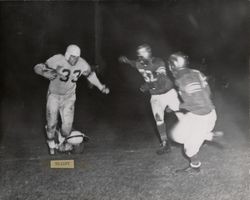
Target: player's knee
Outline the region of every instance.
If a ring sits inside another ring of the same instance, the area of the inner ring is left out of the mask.
[[[55,135],[56,127],[56,125],[51,125],[53,126],[48,125],[47,124],[45,128],[46,130],[47,136],[49,140],[54,139]]]

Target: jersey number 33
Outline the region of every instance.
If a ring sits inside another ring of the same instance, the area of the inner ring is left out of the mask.
[[[74,83],[77,82],[77,81],[81,74],[81,70],[77,69],[79,70],[70,71],[72,70],[66,69],[62,69],[61,73],[59,74],[61,75],[59,80],[63,82],[66,82],[70,80],[70,81]]]

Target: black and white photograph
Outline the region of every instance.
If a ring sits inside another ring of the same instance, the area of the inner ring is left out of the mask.
[[[250,25],[250,0],[112,0],[58,1],[54,0],[38,1],[34,0],[24,1],[0,1],[0,56],[1,60],[0,97],[0,200],[194,200],[250,200],[250,160],[249,109]]]

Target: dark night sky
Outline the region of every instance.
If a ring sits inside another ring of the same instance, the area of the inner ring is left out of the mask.
[[[121,2],[109,1],[100,1],[98,11],[94,1],[82,2],[1,2],[1,58],[2,62],[1,69],[2,77],[1,82],[4,87],[3,95],[13,97],[21,96],[29,92],[41,92],[41,87],[47,89],[48,82],[33,73],[33,66],[39,62],[43,62],[49,57],[57,53],[64,53],[66,46],[71,43],[77,43],[82,49],[82,56],[91,64],[99,64],[103,70],[100,76],[115,90],[122,88],[129,89],[134,88],[133,84],[137,84],[139,77],[127,67],[120,66],[116,59],[121,55],[126,55],[131,58],[135,58],[135,52],[136,46],[142,43],[148,43],[152,46],[154,55],[166,59],[172,52],[181,50],[188,54],[193,61],[198,62],[205,58],[212,74],[226,74],[234,82],[247,80],[248,68],[248,60],[250,52],[249,43],[250,24],[249,9],[250,2],[246,0],[198,0],[194,1],[173,0],[169,1],[125,1]]]

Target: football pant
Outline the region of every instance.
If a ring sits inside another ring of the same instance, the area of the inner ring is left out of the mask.
[[[200,148],[204,142],[204,141],[208,140],[209,141],[213,138],[213,134],[212,132],[214,128],[217,118],[215,110],[212,110],[209,114],[205,115],[197,115],[190,112],[187,112],[189,113],[183,115],[179,120],[176,125],[171,132],[171,136],[174,141],[181,144],[184,144],[184,149],[185,153],[188,157],[192,157],[198,153]]]
[[[74,110],[75,98],[76,100],[75,94],[73,95],[67,96],[61,95],[57,95],[49,93],[47,99],[47,110],[46,114],[47,122],[47,126],[46,130],[48,139],[50,139],[50,140],[55,138],[55,133],[58,121],[58,114],[60,114],[62,123],[61,132],[64,137],[68,136],[69,135],[72,128],[73,121],[74,115]]]
[[[160,125],[164,123],[164,115],[166,107],[167,107],[172,110],[175,111],[179,110],[180,101],[179,100],[178,95],[175,89],[172,89],[166,93],[158,95],[152,95],[150,102],[151,102],[151,106],[154,117],[157,124],[158,125]]]

